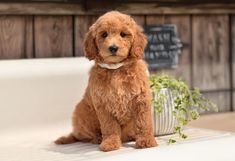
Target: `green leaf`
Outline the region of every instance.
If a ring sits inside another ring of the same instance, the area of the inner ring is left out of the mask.
[[[169,139],[168,142],[169,144],[173,144],[177,142],[176,141],[175,139]]]
[[[182,134],[181,137],[182,139],[186,139],[188,136],[184,134]]]
[[[178,126],[176,127],[175,128],[175,132],[178,132],[182,129],[180,128],[182,127]]]
[[[200,115],[199,114],[198,112],[194,110],[195,111],[191,111],[190,114],[192,119],[194,120],[198,119]]]

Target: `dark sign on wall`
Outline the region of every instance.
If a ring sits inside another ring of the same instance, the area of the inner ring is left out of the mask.
[[[145,50],[145,54],[144,57],[149,66],[150,69],[165,68],[173,68],[177,67],[178,61],[178,56],[181,52],[181,50],[182,44],[180,40],[177,36],[177,29],[176,25],[172,24],[165,24],[163,25],[154,26],[152,25],[148,25],[144,27],[146,35],[147,35],[148,39],[148,44]]]

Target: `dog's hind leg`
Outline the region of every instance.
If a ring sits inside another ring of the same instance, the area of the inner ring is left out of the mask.
[[[87,142],[91,142],[97,144],[99,144],[102,140],[101,132],[100,127],[99,121],[96,115],[96,113],[92,106],[88,105],[88,104],[84,99],[79,102],[74,111],[72,120],[73,122],[73,129],[72,133],[67,136],[63,136],[59,138],[54,142],[57,144],[66,144],[73,143],[77,141]]]

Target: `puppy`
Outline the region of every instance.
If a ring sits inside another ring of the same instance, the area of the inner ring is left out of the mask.
[[[57,144],[63,144],[72,143],[77,141],[86,142],[99,143],[101,151],[112,151],[120,148],[123,142],[134,140],[136,141],[136,148],[147,148],[157,146],[153,133],[153,129],[151,115],[151,95],[148,77],[146,72],[147,68],[145,63],[142,59],[147,40],[141,29],[131,17],[116,11],[111,11],[102,16],[90,27],[88,32],[85,37],[84,46],[85,56],[90,60],[95,60],[95,65],[91,68],[89,82],[83,98],[78,104],[73,114],[73,131],[67,136],[61,137],[54,142]]]

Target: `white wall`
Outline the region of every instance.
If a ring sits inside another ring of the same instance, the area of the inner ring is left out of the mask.
[[[42,59],[16,60],[0,61],[0,131],[11,128],[17,128],[34,126],[38,126],[41,124],[54,124],[65,121],[70,122],[72,112],[77,102],[81,99],[87,84],[89,70],[93,63],[84,58],[60,58],[56,59]]]

